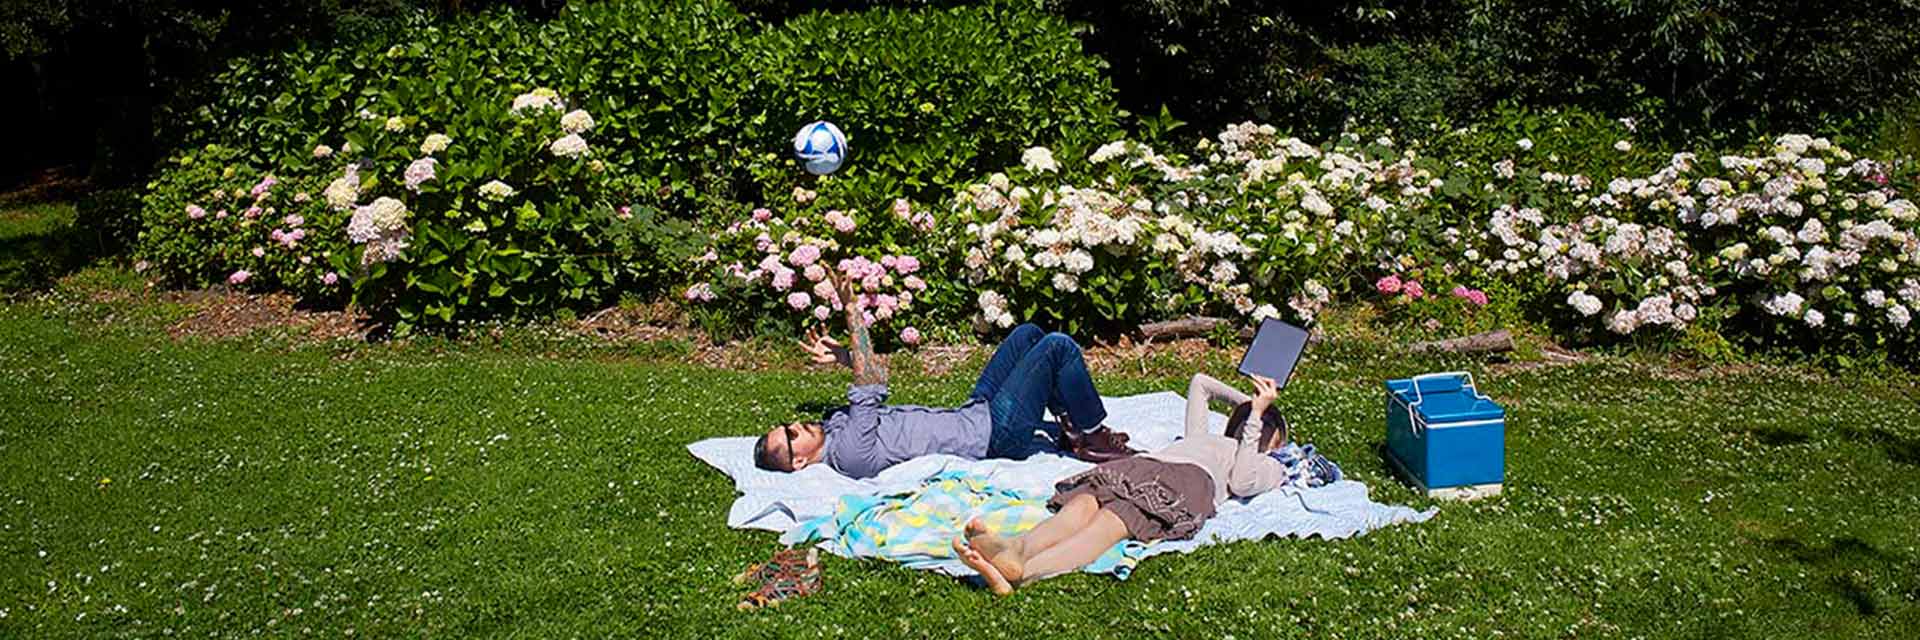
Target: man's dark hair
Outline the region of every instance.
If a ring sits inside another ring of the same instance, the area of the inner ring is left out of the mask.
[[[761,435],[756,441],[753,448],[753,455],[755,466],[763,470],[776,471],[787,471],[778,467],[769,449],[770,431]],[[791,441],[787,444],[791,448]]]

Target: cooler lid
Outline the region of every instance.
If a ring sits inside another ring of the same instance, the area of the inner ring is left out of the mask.
[[[1389,391],[1401,404],[1411,405],[1425,422],[1438,425],[1460,422],[1502,419],[1505,411],[1497,402],[1479,395],[1467,373],[1422,376],[1410,379],[1390,380],[1385,383]]]

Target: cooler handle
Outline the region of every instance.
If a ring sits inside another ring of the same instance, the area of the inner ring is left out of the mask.
[[[1460,377],[1465,379],[1462,383],[1463,388],[1470,389],[1477,399],[1491,401],[1491,398],[1478,391],[1477,385],[1470,371],[1452,371],[1417,375],[1410,378],[1410,386],[1414,396],[1414,400],[1406,405],[1407,409],[1410,427],[1416,434],[1424,430],[1416,412],[1416,407],[1423,403],[1424,398],[1418,383],[1423,380],[1450,377]]]

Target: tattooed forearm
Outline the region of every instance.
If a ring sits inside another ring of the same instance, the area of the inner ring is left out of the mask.
[[[854,385],[886,384],[888,376],[884,361],[874,352],[873,344],[861,313],[848,305],[849,349],[852,360]]]
[[[884,361],[875,353],[873,343],[868,331],[864,313],[855,302],[850,288],[836,277],[836,284],[843,303],[849,333],[848,350],[851,355],[854,385],[886,384],[888,376]]]

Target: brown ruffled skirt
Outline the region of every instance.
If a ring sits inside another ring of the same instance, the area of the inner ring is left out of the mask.
[[[1130,537],[1142,541],[1190,539],[1214,513],[1212,478],[1203,468],[1192,464],[1168,462],[1136,456],[1104,463],[1058,482],[1055,495],[1049,502],[1049,508],[1057,511],[1077,495],[1086,494],[1094,496],[1101,508],[1115,513],[1125,525]]]

